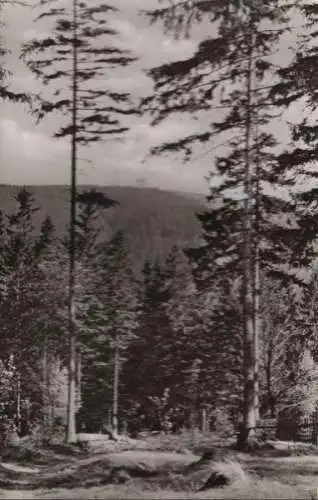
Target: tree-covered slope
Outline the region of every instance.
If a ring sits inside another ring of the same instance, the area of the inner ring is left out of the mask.
[[[200,228],[195,216],[196,212],[201,210],[204,202],[204,195],[201,202],[198,195],[184,194],[150,188],[126,187],[114,186],[98,187],[96,189],[119,203],[115,207],[104,212],[104,234],[111,235],[113,231],[120,230],[124,232],[131,251],[134,267],[140,268],[145,259],[165,256],[170,249],[175,244],[179,245],[192,244],[200,234]],[[61,235],[65,231],[69,218],[69,192],[67,186],[26,186],[34,195],[36,204],[40,209],[35,215],[35,225],[38,229],[46,214],[50,216],[56,228],[57,235]],[[14,195],[18,192],[19,186],[0,185],[0,207],[6,214],[11,212],[14,206]],[[91,186],[80,186],[79,191],[93,187]]]

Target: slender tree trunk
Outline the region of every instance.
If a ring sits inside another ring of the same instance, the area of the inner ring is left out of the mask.
[[[53,425],[55,417],[55,408],[54,401],[50,396],[49,407],[49,419],[50,425]]]
[[[192,446],[195,446],[196,442],[196,429],[195,422],[196,424],[195,413],[195,409],[194,404],[195,403],[191,402],[190,417],[190,426],[191,438]]]
[[[275,418],[275,407],[274,400],[272,392],[272,369],[271,371],[272,365],[272,346],[269,346],[267,356],[266,372],[267,386],[267,405],[268,409],[270,412],[271,418]]]
[[[17,431],[20,436],[21,430],[21,384],[20,373],[18,373],[17,378]]]
[[[207,412],[206,408],[203,408],[202,411],[202,432],[205,433],[207,432]]]
[[[260,420],[259,398],[259,343],[261,323],[260,312],[260,254],[259,250],[260,238],[259,232],[260,212],[260,160],[258,147],[257,146],[255,169],[255,220],[254,243],[254,320],[254,397],[255,415],[256,423]],[[256,124],[256,138],[257,144],[259,139],[258,124]]]
[[[112,424],[112,429],[115,435],[118,434],[118,400],[119,378],[119,350],[118,341],[116,340],[115,350],[114,355],[114,366],[113,389],[113,401]]]
[[[195,399],[193,395],[191,398],[190,415],[190,419],[189,417],[190,423],[190,429],[192,433],[194,433],[196,420],[195,415]]]
[[[252,267],[253,263],[252,248],[251,215],[251,205],[253,198],[253,188],[250,152],[252,132],[252,107],[253,53],[254,39],[253,24],[251,21],[249,48],[246,77],[246,100],[247,98],[246,109],[245,144],[245,168],[244,191],[245,196],[244,201],[243,228],[244,237],[243,256],[243,302],[244,324],[244,394],[243,417],[243,426],[239,438],[239,446],[244,447],[255,434],[256,421],[254,391],[254,322],[253,307],[254,303],[253,296],[253,276]]]
[[[69,285],[68,315],[69,323],[69,356],[68,379],[68,393],[66,439],[68,443],[76,442],[76,357],[77,351],[76,346],[75,303],[75,241],[76,219],[76,170],[77,148],[77,0],[73,0],[73,63],[72,86],[73,90],[72,95],[73,102],[72,109],[72,127],[71,150],[71,192],[70,227],[70,252]]]
[[[81,404],[82,400],[82,356],[80,348],[78,346],[76,362],[77,362],[76,371],[76,379],[77,391],[78,403]]]
[[[254,400],[255,414],[256,424],[260,419],[259,396],[259,336],[261,323],[260,316],[260,269],[259,252],[258,243],[256,243],[255,254],[255,279],[254,302]]]
[[[70,314],[70,321],[69,355],[68,380],[68,393],[67,416],[67,433],[66,438],[68,443],[76,442],[76,340],[73,326],[74,322],[73,318],[74,316],[74,306],[70,308],[69,316]]]
[[[49,387],[48,380],[48,347],[47,334],[45,334],[43,350],[43,392],[42,396],[43,406],[43,419],[45,424],[49,424],[50,414],[50,407],[49,409],[50,403]]]

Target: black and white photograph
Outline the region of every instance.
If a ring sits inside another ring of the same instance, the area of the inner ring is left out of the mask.
[[[318,0],[0,0],[0,499],[163,499],[318,500]]]

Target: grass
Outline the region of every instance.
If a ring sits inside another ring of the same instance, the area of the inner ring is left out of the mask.
[[[199,470],[190,466],[199,456],[189,451],[182,453],[181,444],[185,449],[184,440],[180,439],[175,443],[177,450],[173,450],[174,439],[163,438],[151,439],[140,445],[142,449],[137,449],[126,451],[111,451],[98,455],[91,452],[74,453],[66,448],[39,450],[26,465],[25,460],[22,467],[16,467],[21,461],[8,456],[0,469],[0,499],[20,498],[33,500],[38,498],[53,499],[133,499],[137,498],[148,499],[232,499],[310,499],[310,491],[318,486],[318,454],[316,448],[307,449],[302,455],[299,450],[286,449],[261,451],[257,453],[244,455],[228,450],[234,470],[239,462],[247,472],[246,476],[238,474],[237,480],[230,486],[198,492],[198,490],[205,482],[210,473],[208,465]],[[126,484],[106,484],[114,469],[123,469],[128,471],[130,476]],[[217,446],[215,437],[209,436],[204,443],[203,436],[199,445],[205,449],[212,445]],[[166,450],[168,440],[170,450]]]
[[[206,434],[198,432],[194,432],[184,431],[179,434],[171,435],[164,435],[148,436],[140,446],[144,449],[163,451],[173,451],[183,453],[190,450],[198,454],[202,454],[203,452],[212,448],[223,446],[229,446],[235,442],[235,439],[225,439],[214,433],[210,433]]]
[[[147,499],[189,499],[193,498],[198,499],[234,499],[278,499],[296,499],[303,500],[309,497],[309,488],[297,487],[292,486],[275,481],[263,480],[258,480],[247,485],[239,485],[218,490],[212,490],[204,492],[196,493],[189,491],[183,491],[166,488],[157,488],[149,489],[136,485],[114,485],[105,487],[81,488],[70,489],[60,488],[48,490],[41,489],[34,491],[23,491],[16,490],[8,492],[0,489],[0,498],[7,499],[15,499],[22,498],[26,500],[40,498],[56,500],[61,499],[115,499],[134,499],[138,498]]]

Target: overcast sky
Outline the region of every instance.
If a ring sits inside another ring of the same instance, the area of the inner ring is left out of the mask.
[[[126,141],[120,144],[111,141],[82,152],[79,173],[79,182],[87,184],[124,184],[135,185],[139,179],[145,179],[148,185],[169,189],[199,192],[207,192],[207,183],[205,179],[213,163],[213,153],[204,154],[212,145],[202,146],[197,155],[197,159],[185,164],[180,159],[171,157],[154,158],[143,162],[151,145],[160,144],[164,139],[180,137],[190,132],[200,129],[200,124],[185,116],[181,119],[172,119],[155,128],[149,127],[149,117],[135,119]],[[64,184],[69,182],[69,140],[52,140],[52,132],[59,126],[59,118],[51,118],[36,126],[34,120],[21,105],[3,103],[0,121],[0,140],[1,162],[0,183],[27,184]],[[189,40],[174,40],[165,36],[160,26],[149,26],[148,21],[138,14],[138,9],[155,5],[158,0],[116,0],[116,4],[121,10],[113,20],[114,27],[121,33],[122,43],[140,57],[138,63],[128,70],[115,71],[110,77],[115,88],[130,90],[136,97],[148,94],[151,90],[151,82],[142,70],[155,64],[179,58],[186,58],[192,54],[199,40],[205,33],[199,32]],[[41,32],[41,25],[33,23],[34,13],[31,9],[15,6],[7,6],[5,10],[6,33],[7,45],[13,52],[7,58],[7,64],[13,73],[12,84],[15,90],[34,90],[38,85],[29,71],[18,59],[21,42]],[[285,141],[287,136],[285,127],[276,122],[275,127],[278,137]],[[281,45],[280,57],[286,57],[290,38]]]

